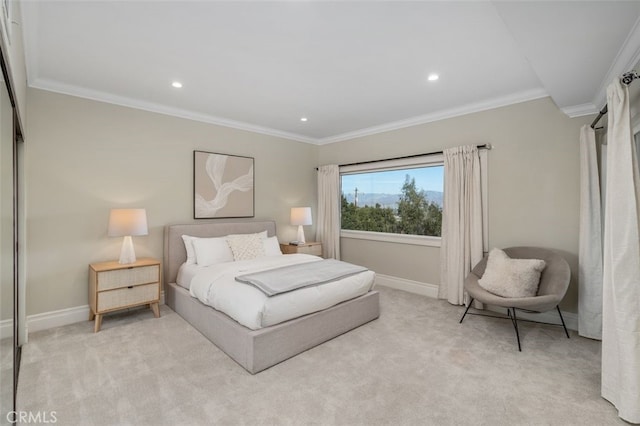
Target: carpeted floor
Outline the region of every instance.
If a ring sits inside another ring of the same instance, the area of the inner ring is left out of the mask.
[[[13,337],[8,337],[6,338],[0,339],[0,426],[8,423],[4,418],[13,407]]]
[[[161,307],[162,318],[154,319],[150,310],[134,310],[104,318],[102,331],[94,335],[92,323],[87,322],[31,334],[29,343],[24,346],[17,408],[34,412],[54,412],[59,425],[309,425],[623,425],[614,408],[600,397],[600,343],[572,335],[568,340],[560,327],[523,323],[521,329],[523,352],[518,353],[512,327],[509,321],[472,316],[457,324],[463,309],[441,301],[379,286],[381,294],[381,318],[253,376],[239,366],[166,306]]]

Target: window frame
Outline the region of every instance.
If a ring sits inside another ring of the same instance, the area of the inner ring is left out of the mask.
[[[340,194],[342,194],[342,175],[357,174],[372,172],[377,172],[436,166],[444,166],[444,154],[431,154],[427,155],[400,159],[378,161],[369,163],[341,166],[339,170],[340,178]],[[438,236],[429,236],[409,234],[402,234],[355,230],[345,230],[341,228],[340,233],[341,238],[365,240],[424,246],[435,247],[441,247],[441,242],[442,238]],[[340,223],[342,227],[342,217]]]

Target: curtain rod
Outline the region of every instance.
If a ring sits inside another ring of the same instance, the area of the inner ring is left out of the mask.
[[[434,152],[424,153],[420,154],[416,154],[379,160],[374,160],[358,162],[345,164],[340,164],[339,167],[353,166],[358,165],[375,163],[388,161],[408,159],[413,158],[431,155],[443,154],[443,151],[436,151]],[[489,144],[484,144],[475,146],[479,149],[485,149],[489,150],[493,147]],[[315,169],[318,170],[317,166]]]
[[[624,73],[620,79],[624,85],[628,86],[636,79],[640,78],[640,75],[635,71],[629,71],[631,72]],[[594,130],[596,125],[599,121],[608,111],[608,105],[606,104],[600,111],[598,115],[592,123],[590,127]]]

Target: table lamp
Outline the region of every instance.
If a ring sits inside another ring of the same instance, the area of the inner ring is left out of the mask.
[[[118,237],[123,236],[124,238],[120,254],[119,264],[130,264],[136,262],[135,252],[131,236],[148,235],[147,218],[145,209],[111,209],[108,228],[108,236],[113,237]]]
[[[291,209],[290,219],[291,225],[298,225],[297,236],[297,244],[306,244],[304,233],[303,226],[312,224],[311,207],[295,207]]]

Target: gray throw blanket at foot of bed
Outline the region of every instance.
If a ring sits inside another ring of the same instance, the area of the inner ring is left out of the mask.
[[[333,259],[326,259],[319,261],[311,262],[283,267],[260,272],[242,275],[235,277],[236,281],[254,286],[260,290],[268,296],[272,296],[283,293],[310,286],[314,286],[324,284],[369,270],[367,268]]]

